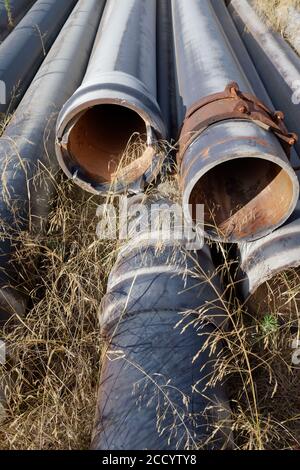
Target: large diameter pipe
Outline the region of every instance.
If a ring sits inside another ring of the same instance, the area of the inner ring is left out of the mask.
[[[294,210],[299,194],[299,185],[286,153],[280,141],[273,132],[266,130],[272,128],[274,124],[259,124],[255,117],[264,109],[264,105],[251,96],[251,106],[233,82],[237,83],[242,92],[253,94],[252,88],[241,68],[210,3],[206,0],[188,0],[184,2],[172,0],[174,38],[179,92],[181,104],[178,111],[179,117],[183,121],[185,112],[201,102],[200,110],[190,111],[191,126],[187,127],[187,119],[181,133],[178,159],[185,214],[189,223],[194,222],[209,237],[216,240],[237,241],[257,239],[269,233],[284,222]],[[204,204],[204,231],[201,222],[197,218],[195,209],[198,204]],[[267,111],[268,119],[280,120],[280,115],[273,116],[271,111]],[[214,101],[217,93],[222,93],[221,105]],[[250,120],[252,104],[256,110]],[[219,113],[216,120],[213,112]],[[225,95],[227,101],[222,101]]]
[[[204,246],[197,256],[185,251],[183,239],[172,240],[165,237],[155,241],[155,231],[151,233],[147,225],[151,217],[152,229],[160,223],[152,222],[161,216],[164,221],[174,215],[174,209],[169,200],[158,195],[156,199],[148,198],[141,209],[136,195],[128,208],[136,224],[141,227],[139,235],[133,236],[120,251],[115,265],[109,277],[107,292],[102,302],[100,320],[103,334],[108,342],[107,351],[102,361],[96,421],[93,436],[92,448],[99,450],[134,450],[145,449],[158,450],[193,449],[206,443],[206,447],[218,449],[232,446],[230,427],[230,413],[225,385],[218,381],[213,387],[209,382],[212,378],[217,357],[221,356],[223,346],[219,342],[215,350],[203,349],[204,342],[220,328],[225,327],[227,318],[220,301],[222,291],[218,277],[213,275],[214,271],[208,247]],[[201,325],[199,329],[188,324],[198,319]]]
[[[267,105],[270,110],[275,111],[274,105],[262,81],[241,37],[224,1],[216,0],[210,0],[214,10],[230,44],[233,49],[238,61],[247,77],[256,96]],[[291,162],[294,168],[299,165],[299,158],[295,146],[291,150]],[[300,132],[295,122],[287,121],[288,125],[297,132]],[[283,109],[285,103],[281,102],[279,108]],[[296,143],[297,148],[300,146]]]
[[[55,125],[58,113],[64,102],[70,97],[81,81],[86,69],[104,5],[104,0],[80,0],[62,30],[39,71],[28,90],[0,141],[0,167],[1,171],[0,196],[0,214],[1,224],[5,223],[2,239],[0,243],[0,319],[3,321],[13,314],[23,315],[28,297],[27,292],[22,287],[22,280],[18,274],[26,272],[26,267],[20,267],[14,259],[16,247],[9,237],[9,230],[40,233],[46,223],[51,201],[55,195],[52,174],[57,171],[58,166],[55,156]]]
[[[262,316],[268,314],[277,313],[287,319],[288,317],[299,320],[300,302],[300,292],[299,290],[300,280],[300,204],[299,202],[292,216],[285,225],[275,231],[271,234],[264,238],[250,243],[243,243],[239,246],[240,264],[240,277],[239,282],[241,294],[246,302],[248,307],[253,314]]]
[[[157,168],[157,162],[150,148],[157,138],[165,137],[165,130],[159,107],[156,100],[157,92],[156,67],[156,0],[127,0],[123,2],[116,0],[108,0],[87,72],[82,84],[62,109],[57,123],[57,154],[59,162],[66,175],[74,180],[79,185],[90,192],[99,193],[107,192],[112,189],[117,192],[131,186],[138,191],[148,177],[144,176],[150,168],[150,180],[153,175],[151,168]],[[128,142],[136,143],[138,148],[130,158],[125,154]],[[138,137],[148,146],[145,153],[139,154],[139,149],[143,146],[137,144]]]
[[[283,38],[269,27],[267,21],[263,21],[256,12],[251,3],[247,0],[232,0],[229,6],[229,10],[238,30],[264,84],[276,108],[282,110],[285,116],[285,120],[288,126],[300,135],[300,58],[292,49]],[[300,142],[296,142],[296,150],[300,156]]]
[[[33,6],[14,30],[0,46],[0,83],[5,84],[5,99],[0,99],[0,113],[8,114],[12,113],[15,109],[39,68],[44,58],[60,31],[77,0],[41,0],[37,0]]]
[[[26,13],[33,4],[35,0],[10,0],[7,2],[4,0],[0,0],[0,41],[3,41],[5,38],[17,24],[20,20]]]
[[[226,35],[227,39],[230,44],[239,63],[250,84],[252,89],[257,97],[267,105],[271,109],[275,110],[272,102],[269,96],[253,62],[244,44],[229,12],[224,0],[211,0],[211,4]]]

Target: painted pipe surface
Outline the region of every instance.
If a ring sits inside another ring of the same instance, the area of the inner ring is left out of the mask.
[[[0,219],[9,229],[39,233],[44,228],[50,208],[50,203],[54,195],[53,177],[48,174],[57,171],[58,167],[55,157],[55,125],[58,113],[63,104],[79,85],[86,69],[104,5],[104,0],[80,0],[59,35],[19,106],[12,120],[0,140],[1,195],[0,204]],[[18,275],[21,269],[13,259],[16,247],[8,237],[0,241],[0,317],[3,321],[15,312],[21,316],[24,312],[28,296],[23,292]]]
[[[230,119],[212,124],[198,132],[192,143],[179,154],[180,177],[183,194],[183,204],[187,220],[197,226],[199,222],[194,213],[197,204],[204,204],[204,232],[210,238],[229,242],[258,239],[283,224],[292,213],[298,200],[299,187],[296,175],[280,142],[275,135],[242,115],[237,119]],[[199,2],[195,0],[172,0],[173,25],[179,96],[178,116],[181,123],[187,110],[200,100],[216,93],[223,92],[229,83],[236,82],[242,92],[253,93],[252,88],[242,69],[210,3],[206,0]],[[188,135],[181,134],[180,140]],[[203,231],[200,223],[199,231]]]
[[[42,62],[57,36],[76,3],[77,0],[41,0],[37,0],[33,6],[14,30],[0,46],[0,83],[5,83],[6,93],[5,100],[0,99],[0,113],[9,114],[14,111],[38,70]]]
[[[3,41],[5,38],[17,24],[20,20],[26,13],[33,4],[35,0],[9,0],[9,7],[8,11],[5,4],[5,0],[0,0],[0,41]]]
[[[156,0],[129,0],[122,2],[115,0],[108,0],[85,78],[82,84],[62,109],[57,123],[57,156],[63,171],[79,185],[88,191],[96,193],[109,192],[113,185],[114,192],[125,191],[131,184],[139,190],[150,167],[150,178],[152,175],[152,164],[155,169],[157,161],[154,157],[154,153],[148,150],[157,138],[164,137],[166,133],[157,100],[156,51]],[[129,162],[122,160],[128,141],[134,142],[137,134],[145,138],[146,152],[136,158],[132,158]]]
[[[231,46],[237,59],[249,81],[252,89],[256,96],[270,108],[275,110],[274,106],[269,96],[252,60],[246,48],[224,1],[222,0],[211,0],[211,4],[226,35],[227,39]]]
[[[297,55],[282,37],[268,26],[267,21],[263,21],[256,12],[251,3],[247,0],[232,0],[229,6],[229,10],[245,45],[252,59],[268,93],[272,100],[276,108],[282,110],[285,116],[287,126],[300,135],[300,59]],[[299,139],[295,146],[298,154],[300,155],[300,142]]]
[[[107,350],[102,363],[96,420],[93,436],[92,448],[99,450],[127,450],[146,449],[161,450],[195,448],[202,445],[209,448],[226,448],[232,445],[230,429],[230,414],[225,385],[218,382],[214,387],[208,386],[217,356],[223,353],[221,344],[209,355],[209,348],[204,350],[193,363],[193,359],[209,336],[226,324],[226,315],[219,300],[222,290],[219,279],[213,275],[214,269],[207,245],[197,254],[185,251],[183,238],[175,241],[165,237],[163,242],[150,237],[157,233],[153,230],[150,235],[148,224],[152,215],[152,229],[160,225],[154,221],[167,219],[174,209],[169,200],[158,194],[157,199],[148,198],[143,204],[144,209],[139,210],[142,197],[135,196],[129,206],[129,213],[140,228],[139,234],[130,236],[130,240],[120,251],[115,265],[109,277],[107,292],[101,304],[100,322],[108,343]],[[202,326],[201,330],[187,324],[198,317]],[[221,424],[219,432],[210,440],[217,423]],[[155,204],[153,213],[148,212],[151,204]],[[140,216],[133,213],[140,210]],[[192,388],[197,383],[197,390]]]
[[[265,87],[249,54],[238,30],[223,0],[211,0],[211,3],[218,18],[230,44],[233,49],[235,54],[247,77],[256,96],[267,105],[269,109],[275,111],[275,107]],[[295,147],[292,147],[291,152],[291,164],[296,168],[299,164],[299,157]],[[294,129],[298,129],[294,123],[289,122],[289,126]],[[280,109],[283,109],[283,101],[280,105]],[[299,178],[300,173],[297,173]]]
[[[248,243],[243,243],[239,246],[240,260],[240,288],[242,295],[251,311],[256,315],[261,313],[265,315],[275,311],[283,315],[291,314],[296,315],[299,319],[300,303],[299,286],[300,280],[300,202],[297,207],[292,216],[285,225],[278,229],[268,236],[254,242]]]

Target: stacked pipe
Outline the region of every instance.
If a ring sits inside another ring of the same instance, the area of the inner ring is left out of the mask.
[[[9,0],[9,2],[4,0],[0,0],[0,41],[3,41],[5,38],[16,25],[20,20],[26,13],[30,7],[31,7],[35,0]]]
[[[273,66],[272,62],[270,62],[270,68],[266,67],[263,68],[268,88],[268,93],[254,64],[255,60],[255,55],[251,58],[241,37],[241,35],[246,33],[247,27],[237,29],[235,24],[224,1],[216,0],[211,0],[211,3],[226,36],[244,72],[245,72],[255,94],[263,103],[267,105],[269,109],[275,112],[274,102],[277,108],[285,111],[285,120],[288,126],[295,131],[298,136],[300,133],[299,120],[292,118],[294,110],[294,106],[287,106],[287,101],[286,96],[282,100],[281,93],[275,92],[274,87],[269,87],[268,83],[273,82],[275,74],[278,78],[279,70]],[[294,147],[291,148],[291,156],[290,160],[293,166],[297,168],[299,164],[299,157],[296,150],[299,149],[299,141],[297,141]],[[280,49],[281,43],[276,46]],[[293,92],[290,89],[290,98]],[[272,81],[268,79],[272,75]],[[256,22],[261,20],[257,17]],[[272,94],[272,101],[269,95]],[[289,63],[288,67],[292,66]]]
[[[292,216],[286,224],[268,236],[254,242],[241,244],[239,247],[240,261],[240,287],[242,296],[246,300],[249,310],[254,314],[263,316],[267,313],[277,312],[286,321],[299,320],[300,304],[300,294],[299,290],[300,278],[300,205],[299,203]]]
[[[9,114],[13,112],[27,89],[39,68],[44,58],[57,36],[69,15],[78,0],[65,0],[62,2],[59,0],[37,0],[33,6],[13,31],[0,46],[0,83],[5,85],[5,99],[0,99],[0,114]]]
[[[300,239],[300,206],[298,202],[295,210],[287,222],[271,234],[257,241],[239,244],[238,251],[240,259],[239,284],[241,294],[252,314],[261,316],[271,312],[277,312],[284,321],[290,321],[292,326],[294,320],[299,321],[300,302],[299,289],[299,277],[300,255],[299,247]],[[286,122],[300,134],[300,122],[299,105],[293,97],[297,98],[295,84],[300,83],[300,59],[278,34],[271,30],[266,23],[263,23],[248,0],[231,0],[229,10],[231,14],[250,55],[253,59],[273,102],[279,107],[284,110]],[[299,144],[295,146],[299,152]],[[216,8],[221,8],[219,4]]]
[[[232,0],[229,5],[229,10],[248,52],[255,64],[257,70],[275,106],[283,111],[285,116],[285,120],[288,126],[300,135],[300,108],[299,104],[300,98],[300,61],[299,57],[280,35],[278,34],[269,27],[267,22],[262,20],[256,12],[249,0]],[[296,150],[300,156],[300,142],[296,142]]]
[[[226,327],[226,311],[222,302],[222,290],[219,279],[215,276],[209,249],[206,245],[196,254],[186,251],[178,208],[173,206],[170,200],[158,193],[143,200],[143,195],[135,196],[128,203],[129,225],[131,229],[128,242],[120,249],[116,263],[109,276],[107,292],[102,302],[100,321],[108,346],[102,362],[97,412],[92,448],[100,450],[124,450],[153,449],[158,450],[207,448],[218,449],[231,447],[230,414],[225,385],[220,382],[213,386],[208,382],[212,377],[217,358],[221,356],[224,345],[219,342],[214,350],[208,346],[200,352],[209,335],[213,336],[217,329]],[[173,224],[165,224],[167,220],[173,220]]]
[[[188,0],[184,2],[172,0],[174,39],[179,92],[183,104],[179,111],[181,120],[185,117],[181,133],[177,160],[179,168],[183,197],[183,204],[187,220],[198,225],[196,210],[197,204],[204,204],[204,233],[211,238],[230,242],[257,239],[269,233],[284,223],[294,210],[299,196],[299,187],[296,175],[289,162],[290,146],[296,141],[296,136],[288,132],[283,123],[281,113],[274,113],[254,96],[252,89],[231,48],[210,3],[206,0],[199,2]]]
[[[45,226],[55,186],[53,176],[57,168],[55,153],[55,125],[58,113],[64,102],[70,97],[81,81],[86,68],[104,5],[104,0],[80,0],[70,16],[24,97],[11,121],[0,140],[0,166],[1,170],[0,199],[0,218],[5,233],[24,232],[39,233]],[[22,279],[19,275],[22,270],[15,259],[17,245],[13,238],[3,235],[0,244],[0,257],[1,261],[0,280],[0,320],[4,321],[14,314],[23,315],[28,297],[21,287]],[[68,75],[66,80],[66,70]]]
[[[140,191],[146,183],[152,181],[157,172],[159,162],[154,147],[156,140],[164,137],[166,132],[159,107],[156,100],[157,92],[156,59],[156,0],[129,0],[122,2],[115,0],[108,0],[87,72],[82,84],[62,109],[57,123],[57,154],[59,162],[66,175],[86,190],[96,193],[121,192],[125,190]],[[133,143],[139,138],[145,143],[145,151],[129,161],[124,156],[129,140]]]
[[[263,84],[255,66],[244,44],[226,5],[225,1],[221,0],[211,0],[211,4],[220,23],[228,41],[233,49],[238,62],[246,75],[256,96],[267,105],[270,109],[274,110],[273,104]]]
[[[80,0],[29,88],[0,141],[1,163],[1,187],[0,216],[2,224],[18,231],[40,232],[45,225],[54,188],[50,177],[35,178],[43,166],[50,173],[58,167],[53,160],[54,150],[64,172],[80,186],[93,193],[139,192],[158,175],[160,160],[156,152],[156,144],[174,125],[168,117],[173,101],[165,98],[162,84],[157,91],[157,77],[177,78],[178,96],[177,103],[178,121],[183,122],[177,158],[186,219],[205,235],[215,240],[239,242],[241,260],[243,297],[252,299],[251,309],[257,309],[262,297],[270,303],[266,294],[269,282],[280,272],[295,268],[296,281],[300,265],[298,252],[300,209],[295,210],[299,195],[298,181],[289,161],[292,146],[297,137],[287,131],[281,112],[275,112],[248,56],[240,53],[237,59],[215,14],[225,6],[206,0],[172,0],[171,7],[175,53],[175,70],[170,73],[166,64],[172,65],[172,52],[165,27],[170,28],[167,3],[150,0],[108,0],[91,55],[90,54],[104,5],[100,0]],[[92,447],[96,449],[168,449],[205,446],[211,448],[231,448],[230,415],[225,384],[207,384],[223,346],[197,354],[207,339],[226,326],[223,291],[218,278],[214,275],[209,249],[205,246],[194,255],[185,251],[186,239],[164,241],[159,250],[149,235],[148,216],[142,211],[139,217],[132,216],[134,225],[138,222],[143,229],[141,235],[134,235],[121,250],[109,278],[107,293],[102,303],[100,321],[109,347],[102,366],[97,414]],[[14,89],[20,81],[19,98],[24,93],[75,2],[38,1],[31,10],[0,47],[2,78],[6,83],[12,110],[19,100],[11,100]],[[8,237],[1,240],[0,303],[0,320],[5,321],[13,314],[23,315],[28,297],[22,290],[14,244]],[[143,152],[131,161],[123,161],[128,144],[142,141]],[[147,209],[154,203],[167,211],[167,220],[171,212],[171,202],[159,195],[145,200]],[[197,204],[205,205],[204,230],[200,226],[196,209]],[[230,17],[224,16],[225,26],[234,42],[240,42],[236,32],[230,29]],[[24,55],[24,47],[31,49],[32,60],[26,68],[20,58]],[[46,41],[37,42],[32,25],[37,27]],[[158,73],[156,63],[156,36],[163,46],[158,55]],[[287,116],[287,124],[297,130],[295,121]],[[66,101],[57,120],[56,139],[54,127],[58,111]],[[134,197],[129,204],[131,208],[142,199]],[[253,77],[248,80],[240,65]],[[162,61],[166,53],[171,62]],[[232,5],[247,3],[232,0]],[[166,14],[164,26],[160,13]],[[7,112],[9,108],[5,105],[0,111]],[[292,219],[282,226],[292,213]],[[277,246],[279,254],[272,253]],[[282,245],[286,251],[282,257]]]

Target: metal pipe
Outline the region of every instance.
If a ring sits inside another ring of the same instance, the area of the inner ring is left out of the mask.
[[[249,81],[252,89],[256,96],[267,105],[270,109],[275,110],[272,102],[265,88],[253,62],[243,42],[224,1],[222,0],[211,0],[211,4],[220,23],[232,48],[237,59]]]
[[[0,99],[0,113],[9,114],[14,111],[39,68],[43,60],[69,15],[77,0],[41,0],[37,0],[33,6],[14,30],[0,46],[0,83],[5,84],[6,94],[5,100]]]
[[[297,207],[292,216],[285,225],[278,229],[268,236],[254,242],[248,243],[243,243],[239,246],[240,264],[240,268],[239,279],[240,289],[243,299],[247,301],[248,308],[256,315],[265,315],[275,312],[285,317],[290,316],[299,320],[300,304],[300,294],[299,290],[300,278],[300,202]]]
[[[211,0],[211,3],[222,27],[230,44],[233,49],[235,54],[247,77],[256,96],[263,102],[273,111],[275,111],[274,105],[268,93],[246,48],[224,1],[216,0]],[[295,168],[299,164],[299,157],[296,151],[295,146],[291,150],[291,156],[290,161]],[[288,123],[300,136],[300,133],[295,123],[289,121]],[[283,109],[284,104],[282,101],[279,108]],[[298,146],[298,142],[294,145]]]
[[[297,55],[282,37],[274,31],[269,28],[267,22],[262,20],[256,12],[248,0],[232,0],[228,7],[236,26],[261,78],[268,93],[277,109],[281,109],[285,116],[285,120],[288,126],[300,135],[300,59]],[[300,155],[300,140],[295,145],[298,154]]]
[[[9,6],[8,10],[5,4],[5,0],[0,0],[0,41],[3,41],[5,38],[18,23],[21,19],[27,12],[33,4],[35,0],[9,0]]]
[[[164,137],[166,133],[157,101],[156,62],[156,0],[129,0],[122,2],[115,0],[108,0],[85,78],[82,84],[62,109],[57,123],[57,156],[63,171],[79,185],[88,191],[96,193],[108,192],[113,188],[115,193],[130,188],[138,192],[145,181],[147,170],[151,178],[158,162],[150,148],[157,138]],[[140,135],[148,148],[139,158],[134,158],[138,152],[128,161],[124,155],[128,142],[135,142]]]
[[[184,237],[179,234],[173,238],[165,225],[159,232],[160,221],[172,220],[179,221],[177,210],[167,198],[158,194],[143,200],[143,196],[134,196],[128,205],[129,223],[132,228],[137,226],[138,234],[129,233],[129,241],[120,251],[115,265],[109,277],[107,291],[101,305],[100,321],[103,333],[108,343],[107,350],[102,362],[96,421],[91,448],[99,450],[127,450],[150,449],[155,450],[184,449],[204,446],[217,449],[231,447],[230,414],[225,385],[218,381],[213,387],[210,383],[217,358],[223,353],[221,343],[212,351],[208,348],[200,351],[208,337],[226,325],[227,316],[223,309],[220,301],[222,290],[218,277],[213,274],[214,270],[208,245],[196,254],[185,250]],[[190,324],[198,319],[198,327]],[[173,227],[181,228],[175,221]]]
[[[54,195],[53,173],[58,167],[55,157],[55,125],[58,113],[63,103],[70,97],[81,81],[86,69],[104,5],[104,0],[80,0],[67,21],[24,97],[11,121],[0,140],[0,169],[1,173],[0,194],[0,218],[10,230],[39,233],[45,225],[50,207],[50,202]],[[4,228],[0,246],[0,319],[3,321],[15,313],[21,316],[25,310],[28,294],[22,290],[22,280],[19,273],[27,270],[14,260],[16,248]]]
[[[183,197],[183,204],[187,220],[212,239],[231,242],[257,239],[269,233],[282,224],[293,212],[299,196],[299,187],[296,175],[292,169],[286,153],[278,138],[270,130],[281,117],[268,110],[254,97],[248,95],[254,91],[242,70],[214,12],[211,4],[206,0],[199,2],[195,0],[172,0],[173,26],[179,91],[181,102],[178,112],[181,123],[187,110],[189,110],[181,133],[178,160]],[[201,223],[197,218],[195,209],[198,204],[204,204],[204,228],[200,227]],[[282,138],[279,131],[276,135]],[[260,115],[262,109],[264,116]]]

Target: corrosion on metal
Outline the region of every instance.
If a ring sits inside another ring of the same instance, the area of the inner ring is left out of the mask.
[[[287,132],[282,119],[283,115],[272,108],[268,101],[259,101],[230,44],[227,39],[210,1],[172,0],[173,30],[178,88],[178,121],[184,122],[180,137],[178,157],[179,177],[182,192],[184,212],[188,223],[193,224],[197,231],[214,240],[232,242],[258,239],[268,234],[284,223],[293,212],[299,196],[299,183],[290,161],[290,147],[296,140],[296,136]],[[204,225],[201,211],[197,211],[197,205],[204,205]],[[264,93],[260,93],[260,99],[264,99]],[[201,218],[196,215],[201,213]]]
[[[215,123],[232,119],[252,121],[264,128],[273,132],[282,142],[285,151],[289,157],[291,147],[298,139],[297,133],[289,133],[284,123],[284,114],[280,111],[272,111],[255,96],[249,93],[243,93],[236,82],[231,82],[226,86],[224,91],[210,95],[201,99],[197,102],[188,110],[181,130],[179,142],[180,144],[177,161],[180,165],[183,156],[190,144],[209,126]]]

